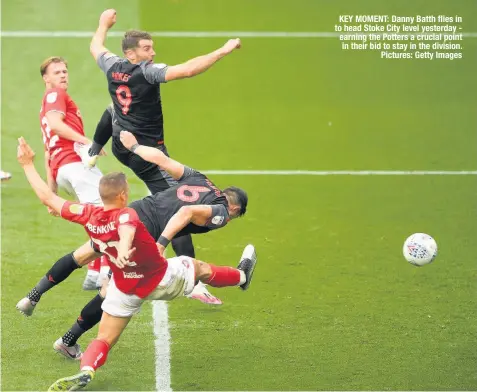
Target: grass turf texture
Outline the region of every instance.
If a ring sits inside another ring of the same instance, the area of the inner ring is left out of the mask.
[[[255,243],[260,261],[250,291],[213,290],[226,304],[216,309],[183,299],[170,304],[172,389],[185,390],[477,390],[475,321],[476,185],[475,177],[281,177],[211,176],[218,186],[237,185],[249,191],[250,207],[247,216],[222,230],[195,238],[198,257],[212,262],[235,265],[245,243]],[[342,52],[337,39],[283,39],[243,38],[243,48],[200,77],[163,86],[167,146],[173,157],[198,169],[405,170],[475,170],[476,142],[475,94],[476,38],[464,40],[464,61],[381,61],[377,53]],[[18,315],[14,307],[54,261],[86,239],[81,227],[50,217],[34,196],[15,161],[16,138],[23,134],[38,153],[38,168],[42,163],[38,114],[43,88],[38,70],[40,62],[49,55],[61,55],[69,59],[70,93],[82,111],[88,136],[92,136],[98,118],[109,101],[104,77],[88,53],[89,39],[52,39],[6,38],[2,40],[2,169],[13,172],[13,179],[2,186],[2,390],[44,390],[56,379],[76,372],[78,366],[54,354],[51,345],[73,323],[81,308],[94,295],[80,290],[84,272],[79,271],[43,299],[31,320]],[[393,5],[380,1],[347,2],[299,1],[245,1],[232,4],[218,1],[83,1],[80,6],[46,0],[39,3],[20,1],[2,2],[2,30],[94,30],[100,11],[113,6],[118,10],[118,30],[141,28],[152,30],[332,31],[339,14],[458,14],[464,17],[465,31],[477,31],[471,19],[477,9],[473,2],[466,1],[406,2]],[[151,308],[148,304],[132,322],[88,390],[154,390],[154,351]],[[157,61],[173,64],[215,49],[226,40],[219,38],[160,38],[156,40]],[[440,247],[437,261],[423,268],[414,268],[403,260],[400,249],[406,236],[419,230],[434,235]],[[128,171],[133,200],[144,196],[146,188]],[[111,154],[100,162],[104,172],[122,168]],[[120,39],[108,39],[107,47],[119,53]],[[96,328],[80,341],[83,347],[95,336]]]

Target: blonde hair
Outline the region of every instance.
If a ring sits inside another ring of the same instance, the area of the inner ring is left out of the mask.
[[[42,62],[40,66],[40,70],[41,76],[44,76],[47,71],[47,67],[48,68],[50,64],[55,63],[63,63],[67,66],[66,67],[68,66],[67,62],[64,58],[57,56],[53,56],[46,59]]]

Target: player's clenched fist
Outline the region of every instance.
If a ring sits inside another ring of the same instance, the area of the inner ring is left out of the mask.
[[[223,47],[226,53],[231,53],[233,50],[238,49],[241,47],[241,40],[238,38],[234,39],[231,39],[227,41]]]
[[[107,28],[108,29],[112,27],[116,22],[116,10],[112,9],[108,9],[103,12],[100,17],[99,24],[99,25]]]
[[[32,163],[35,155],[34,151],[31,148],[26,142],[24,138],[20,137],[18,140],[19,144],[17,150],[17,159],[21,166],[27,165]]]

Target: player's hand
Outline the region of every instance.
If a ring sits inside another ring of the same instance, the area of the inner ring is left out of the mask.
[[[120,134],[120,139],[123,145],[128,149],[129,149],[134,145],[138,143],[137,140],[133,134],[127,131],[121,131]]]
[[[99,24],[99,25],[108,29],[110,29],[116,22],[116,10],[114,9],[108,9],[103,12],[100,17]]]
[[[50,207],[47,206],[48,213],[51,215],[55,217],[59,217],[60,216],[59,213]]]
[[[135,247],[125,251],[118,250],[118,255],[116,259],[116,263],[115,264],[121,269],[128,265],[130,258],[134,253],[137,249]]]
[[[17,159],[21,166],[32,164],[35,156],[35,153],[27,143],[23,137],[20,137],[18,140],[19,144],[17,150]]]
[[[233,50],[242,48],[241,47],[241,40],[238,38],[234,39],[231,39],[226,42],[223,47],[223,49],[227,54],[232,52]]]
[[[164,257],[165,247],[162,245],[158,243],[156,243],[157,247],[159,251],[160,255]]]

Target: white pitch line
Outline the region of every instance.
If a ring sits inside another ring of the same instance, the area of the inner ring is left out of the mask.
[[[298,32],[276,31],[192,31],[188,32],[182,31],[156,31],[150,33],[152,36],[177,38],[233,38],[237,37],[244,38],[335,38],[341,36],[349,36],[357,34],[355,33],[321,32]],[[5,38],[91,38],[95,32],[81,31],[1,31],[0,37]],[[466,38],[477,38],[477,32],[462,32],[462,36]],[[108,33],[108,37],[123,37],[124,32],[114,31]],[[370,33],[358,33],[361,35],[369,35]],[[417,35],[414,33],[406,33],[409,35]],[[372,33],[378,35],[378,33]]]
[[[152,301],[153,313],[153,318],[155,341],[155,345],[156,391],[172,391],[171,386],[171,375],[170,352],[170,344],[171,340],[168,321],[168,304],[164,301]]]
[[[170,350],[171,338],[169,330],[168,307],[168,303],[165,301],[152,301],[153,330],[155,338],[154,342],[155,348],[155,368],[156,390],[157,391],[171,392],[171,371]],[[167,248],[163,256],[167,258]],[[148,191],[147,195],[151,195],[151,191]]]
[[[444,176],[448,175],[455,176],[462,176],[477,175],[477,171],[397,171],[365,170],[357,171],[353,170],[335,171],[321,171],[299,170],[206,170],[201,172],[208,175],[271,175],[302,176],[337,176],[341,175],[354,176],[416,176],[431,175]]]

